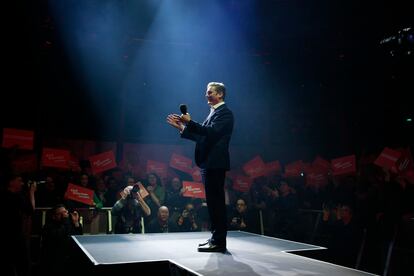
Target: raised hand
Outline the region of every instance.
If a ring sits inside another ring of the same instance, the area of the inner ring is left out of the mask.
[[[172,126],[180,130],[180,132],[183,128],[183,124],[179,115],[175,114],[169,114],[166,119],[166,122]]]

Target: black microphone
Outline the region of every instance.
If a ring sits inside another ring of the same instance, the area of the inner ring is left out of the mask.
[[[180,110],[183,115],[187,114],[187,105],[183,104],[180,104],[179,109],[180,107]]]

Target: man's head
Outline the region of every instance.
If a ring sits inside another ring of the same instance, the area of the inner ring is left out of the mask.
[[[127,180],[127,186],[133,186],[135,183],[135,178],[133,177],[128,177]]]
[[[7,188],[10,192],[14,193],[22,191],[24,184],[22,177],[19,175],[13,175],[8,178],[8,184]]]
[[[52,219],[55,221],[60,222],[61,222],[68,218],[69,217],[69,213],[65,206],[61,204],[54,206],[51,210]]]
[[[340,209],[340,214],[342,219],[345,224],[347,224],[351,221],[352,217],[352,209],[351,207],[347,205],[343,205]]]
[[[48,191],[52,191],[55,190],[55,183],[53,177],[49,176],[47,176],[46,179],[45,187]]]
[[[167,207],[165,206],[161,206],[158,211],[158,217],[159,221],[163,222],[167,222],[169,218],[169,211]]]
[[[206,96],[209,106],[213,106],[223,101],[225,97],[226,93],[226,88],[224,84],[223,83],[215,82],[211,82],[207,84]]]
[[[82,175],[81,173],[80,180],[80,185],[86,187],[89,185],[89,178],[88,174],[84,173]]]
[[[179,178],[178,177],[174,177],[171,181],[171,187],[175,190],[177,191],[181,189],[181,182]]]
[[[242,199],[238,199],[236,203],[236,208],[237,212],[241,214],[242,213],[243,213],[247,210],[247,206],[246,202]]]

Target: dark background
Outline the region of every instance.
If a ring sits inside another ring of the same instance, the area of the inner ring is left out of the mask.
[[[365,151],[377,151],[385,146],[396,147],[413,145],[413,123],[405,120],[413,117],[413,107],[410,95],[413,91],[413,58],[396,44],[381,45],[380,41],[395,34],[403,28],[412,27],[413,12],[408,7],[408,1],[343,1],[306,0],[286,1],[197,1],[193,0],[167,1],[40,1],[7,2],[5,30],[3,37],[4,52],[3,73],[4,77],[1,105],[1,126],[35,130],[39,140],[49,137],[104,140],[123,142],[180,144],[177,133],[164,122],[167,113],[178,112],[179,103],[187,103],[190,112],[196,120],[202,120],[208,113],[204,97],[205,85],[210,81],[223,81],[228,87],[227,101],[236,115],[236,126],[233,138],[234,146],[253,145],[260,149],[283,149],[304,156],[319,154],[330,156]]]

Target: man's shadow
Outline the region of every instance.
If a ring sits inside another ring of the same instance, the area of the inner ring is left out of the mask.
[[[251,276],[258,275],[250,266],[244,263],[235,260],[232,254],[228,250],[225,254],[215,253],[211,254],[206,264],[202,270],[196,271],[203,275],[227,275],[225,276],[232,275]]]

